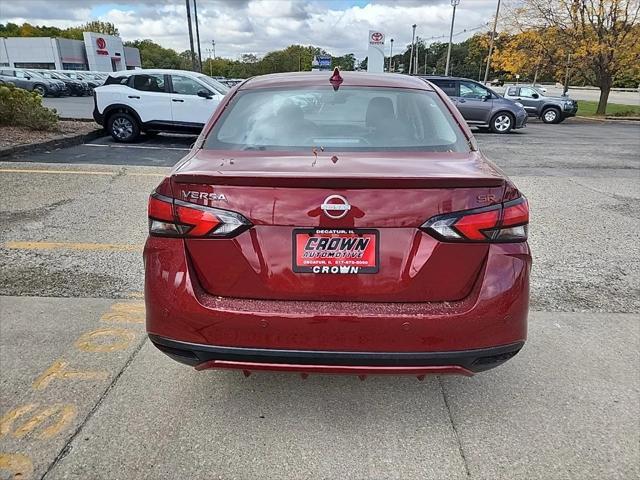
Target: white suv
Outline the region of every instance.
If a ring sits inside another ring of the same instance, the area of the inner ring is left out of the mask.
[[[95,89],[93,116],[97,123],[104,126],[117,142],[131,142],[137,139],[140,133],[152,134],[162,131],[189,133],[199,133],[229,88],[217,81],[203,74],[189,71],[156,69],[122,71],[111,73],[104,85]]]

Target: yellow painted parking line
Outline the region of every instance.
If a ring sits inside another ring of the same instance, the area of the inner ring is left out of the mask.
[[[80,170],[59,170],[51,169],[53,170],[43,169],[0,169],[0,173],[28,173],[51,174],[87,175],[110,176],[120,173],[116,171],[102,171]],[[161,177],[165,177],[166,175],[159,173],[131,172],[125,172],[125,176],[142,176]]]
[[[142,245],[128,244],[91,243],[57,242],[37,242],[15,241],[11,241],[0,244],[1,248],[20,250],[65,250],[88,251],[120,251],[129,252],[142,250]]]

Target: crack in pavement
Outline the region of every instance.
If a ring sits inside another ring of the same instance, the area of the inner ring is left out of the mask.
[[[444,403],[446,407],[450,424],[454,433],[454,436],[456,440],[459,452],[465,468],[466,476],[471,479],[471,474],[469,466],[466,458],[461,439],[454,421],[453,418],[452,413],[445,390],[442,380],[441,376],[438,376],[437,378],[443,397]]]
[[[129,358],[98,399],[94,405],[70,437],[40,478],[40,480],[44,480],[60,461],[66,457],[71,451],[71,445],[77,436],[79,435],[86,424],[93,416],[113,389],[125,371],[126,371],[147,341],[148,337],[145,335],[143,339],[131,354]]]

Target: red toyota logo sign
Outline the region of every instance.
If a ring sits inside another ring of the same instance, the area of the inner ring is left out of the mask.
[[[383,37],[384,37],[382,33],[378,32],[375,32],[371,34],[371,40],[375,42],[379,42],[382,41]]]
[[[99,38],[96,39],[96,43],[98,48],[101,49],[101,50],[106,48],[106,42],[104,38],[99,37]]]

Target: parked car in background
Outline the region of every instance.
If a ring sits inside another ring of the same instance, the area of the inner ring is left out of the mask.
[[[578,110],[578,102],[566,96],[547,96],[546,92],[538,87],[527,85],[508,85],[505,90],[505,98],[519,102],[523,105],[529,116],[541,118],[544,123],[549,123],[554,124],[559,123],[570,117],[575,116]]]
[[[491,80],[490,85],[493,86],[502,86],[504,85],[504,81],[502,79],[498,78]]]
[[[152,134],[161,131],[199,133],[229,88],[204,74],[188,71],[155,69],[114,72],[110,75],[104,85],[95,89],[95,104],[93,116],[97,123],[104,126],[117,142],[131,142],[136,140],[141,132]]]
[[[4,77],[5,81],[9,81],[17,87],[36,92],[43,96],[59,96],[67,93],[66,87],[64,83],[58,80],[45,78],[38,74],[28,70],[5,67],[0,68],[0,74]]]
[[[229,87],[229,88],[233,87],[238,84],[242,82],[245,79],[225,79],[223,80],[219,80],[220,82],[221,83]]]
[[[106,76],[104,77],[98,74],[85,71],[78,71],[60,70],[59,73],[71,79],[85,82],[88,84],[90,91],[98,87],[103,85],[106,79]]]
[[[526,340],[531,254],[527,243],[528,201],[502,171],[484,157],[466,123],[444,94],[428,83],[408,75],[336,72],[290,73],[254,77],[242,83],[232,98],[223,98],[224,109],[200,137],[189,154],[157,186],[148,203],[149,235],[144,249],[146,326],[150,340],[163,354],[197,369],[224,368],[322,373],[423,375],[449,373],[469,375],[496,367],[517,354]],[[303,109],[310,95],[318,99],[313,108]]]
[[[527,114],[522,105],[514,101],[503,98],[492,90],[478,82],[464,78],[444,76],[421,76],[421,78],[432,83],[442,89],[451,99],[469,125],[482,129],[487,128],[495,133],[504,134],[516,129],[525,127],[527,122]]]
[[[86,82],[80,80],[76,80],[68,77],[58,72],[50,70],[36,70],[36,72],[45,78],[54,79],[62,81],[66,85],[67,89],[69,95],[74,95],[78,96],[89,95],[91,94],[91,90]]]

